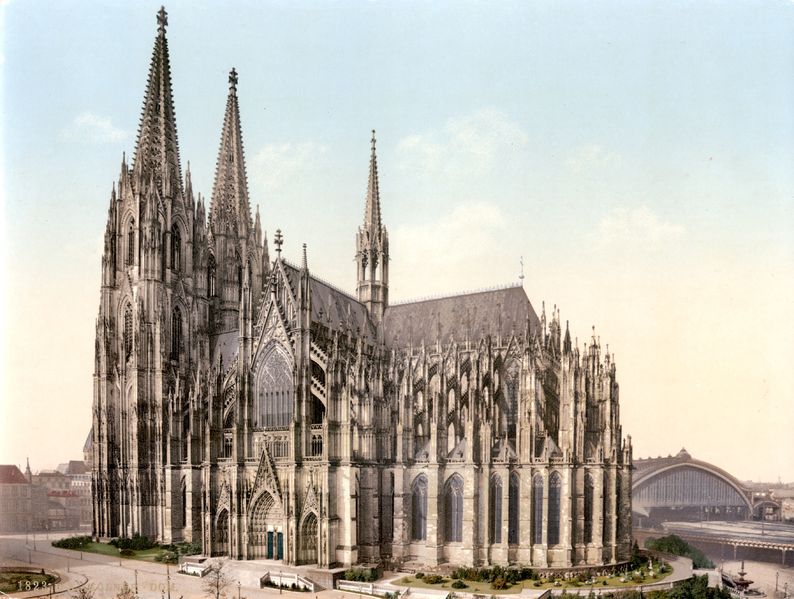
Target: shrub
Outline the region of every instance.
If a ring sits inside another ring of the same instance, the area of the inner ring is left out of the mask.
[[[658,538],[659,539],[650,538],[646,540],[645,544],[646,548],[657,551],[664,552],[691,558],[693,562],[693,567],[711,569],[714,565],[701,550],[691,546],[679,537],[674,535]]]
[[[415,578],[420,580],[424,578],[424,576],[425,576],[423,572],[418,572],[415,574]]]
[[[133,550],[126,548],[122,548],[124,549],[119,549],[119,554],[124,557],[130,557],[135,555],[133,554],[135,554]]]
[[[461,589],[468,588],[468,586],[463,580],[457,579],[456,578],[451,585],[452,588],[457,589]]]
[[[53,546],[66,549],[78,550],[83,548],[93,541],[90,536],[72,536],[52,542]]]
[[[435,574],[428,574],[424,576],[424,581],[429,584],[433,585],[434,584],[438,584],[442,583],[444,579],[441,575]]]
[[[344,572],[344,579],[346,580],[362,582],[375,582],[378,578],[377,570],[370,568],[350,568]]]
[[[178,562],[178,553],[171,551],[160,551],[155,557],[154,559],[159,562],[165,563],[169,563],[169,564]]]
[[[491,588],[495,590],[502,590],[507,588],[510,586],[506,580],[503,576],[497,576],[491,583]]]

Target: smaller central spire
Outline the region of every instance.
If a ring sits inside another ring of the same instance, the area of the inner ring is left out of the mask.
[[[166,28],[168,24],[167,13],[163,5],[161,7],[157,15],[158,29],[159,33],[164,35]]]
[[[376,133],[373,128],[371,140],[371,153],[369,174],[365,210],[365,220],[364,225],[371,230],[373,234],[381,229],[381,213],[379,195],[379,190],[378,171],[376,149]]]

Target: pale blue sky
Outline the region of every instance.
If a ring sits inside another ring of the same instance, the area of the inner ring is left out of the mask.
[[[353,288],[353,234],[362,216],[371,128],[377,128],[384,218],[392,239],[392,296],[396,299],[516,281],[520,255],[524,255],[527,291],[535,306],[558,304],[582,342],[593,325],[618,356],[624,431],[633,435],[636,457],[687,450],[744,478],[794,480],[794,339],[791,315],[794,301],[794,2],[337,2],[170,2],[168,34],[182,162],[190,161],[195,190],[210,194],[230,67],[236,67],[252,202],[260,205],[265,230],[283,229],[288,257],[307,241],[311,269],[344,288]],[[122,151],[132,154],[160,2],[41,2],[14,0],[3,4],[3,189],[5,272],[3,407],[7,412],[0,462],[22,463],[28,453],[41,468],[78,455],[90,421],[93,326],[98,301],[99,253],[111,183],[118,175]],[[60,445],[30,447],[34,433],[58,438]],[[745,426],[751,429],[741,444],[734,435]]]

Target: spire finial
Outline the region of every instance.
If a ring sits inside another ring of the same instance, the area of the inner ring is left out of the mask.
[[[522,287],[523,285],[523,281],[525,277],[524,272],[524,267],[523,256],[521,256],[520,259],[520,272],[519,279],[521,283]]]
[[[279,257],[280,257],[282,248],[283,240],[283,236],[280,229],[277,229],[275,234],[274,241],[274,245],[276,246],[276,250]]]
[[[158,30],[160,34],[164,34],[166,28],[168,24],[167,13],[163,5],[161,7],[157,14]]]
[[[236,92],[237,85],[238,81],[238,74],[234,66],[229,73],[229,85],[231,90]]]
[[[303,242],[302,247],[302,268],[303,270],[307,270],[307,244]]]
[[[371,145],[373,153],[375,151],[376,141],[376,130],[374,129],[372,129]]]

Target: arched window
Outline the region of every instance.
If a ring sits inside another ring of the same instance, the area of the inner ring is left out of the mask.
[[[417,541],[426,540],[427,530],[427,523],[428,483],[427,478],[424,474],[420,474],[414,480],[412,486],[412,540]]]
[[[517,473],[513,472],[510,477],[508,504],[508,544],[519,544],[519,517],[520,495],[520,479]]]
[[[491,477],[490,486],[490,535],[491,543],[501,543],[502,535],[502,479],[498,474]]]
[[[177,305],[173,310],[172,317],[171,344],[171,359],[178,359],[180,354],[182,331],[182,317],[180,309]]]
[[[625,522],[621,514],[622,508],[622,478],[620,473],[616,471],[615,486],[615,512],[614,512],[616,520],[616,541],[619,542],[623,539]]]
[[[134,222],[131,222],[129,226],[127,238],[127,265],[133,265],[135,256],[135,237]]]
[[[514,361],[506,368],[505,386],[507,417],[507,437],[516,444],[518,414],[519,370],[518,362]]]
[[[214,255],[210,254],[208,259],[207,274],[208,287],[207,289],[209,298],[216,295],[216,263]]]
[[[463,480],[460,475],[454,474],[448,480],[445,486],[444,498],[445,516],[445,542],[462,542],[463,497]]]
[[[131,354],[133,346],[133,319],[132,308],[130,304],[127,304],[124,313],[124,345],[125,359],[129,358]]]
[[[182,527],[187,527],[187,503],[186,484],[183,479],[181,490],[181,521]]]
[[[590,473],[586,473],[584,480],[584,543],[593,543],[593,513],[594,491],[594,485],[593,478]]]
[[[542,475],[538,473],[533,476],[533,512],[532,516],[533,528],[533,544],[542,544],[543,540],[543,514],[544,492],[544,484]]]
[[[548,514],[548,531],[547,535],[549,545],[556,545],[560,543],[560,521],[561,499],[561,478],[559,472],[555,472],[550,476],[549,483]]]
[[[240,258],[239,253],[236,253],[237,275],[238,299],[238,301],[242,299],[243,270],[242,263]]]
[[[256,425],[260,428],[284,428],[289,426],[293,417],[293,380],[291,363],[281,348],[275,347],[267,356],[260,369],[257,380],[258,384],[257,394],[258,400]]]
[[[181,237],[179,228],[175,223],[172,228],[171,237],[171,269],[177,271],[181,269]]]

